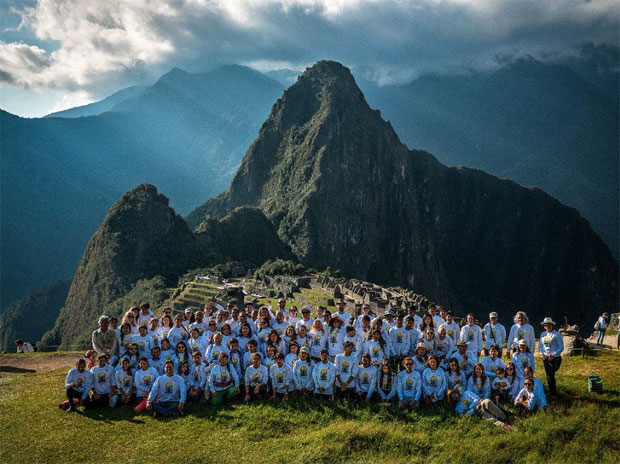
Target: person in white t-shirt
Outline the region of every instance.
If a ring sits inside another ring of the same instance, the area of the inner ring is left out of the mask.
[[[35,351],[33,347],[30,342],[24,342],[23,340],[19,339],[15,341],[16,347],[16,352],[19,353],[26,353],[33,352]]]

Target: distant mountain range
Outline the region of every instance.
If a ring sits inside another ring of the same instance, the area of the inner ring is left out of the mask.
[[[194,75],[175,68],[160,78],[153,86],[126,88],[99,102],[53,114],[41,119],[24,119],[0,111],[2,221],[1,240],[1,309],[34,289],[57,279],[68,279],[75,271],[81,251],[114,200],[133,185],[151,181],[168,194],[172,205],[183,214],[225,189],[274,101],[299,73],[289,70],[273,71],[268,76],[241,66],[229,66]],[[472,73],[460,76],[425,75],[407,85],[379,87],[361,79],[360,84],[372,107],[378,107],[410,147],[428,149],[446,164],[477,167],[526,185],[537,185],[569,205],[579,209],[618,257],[618,102],[613,97],[614,64],[602,66],[600,58],[585,57],[560,65],[546,65],[530,59],[518,60],[493,73]]]

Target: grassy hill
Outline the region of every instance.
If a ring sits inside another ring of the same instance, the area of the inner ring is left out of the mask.
[[[616,462],[620,451],[620,353],[606,352],[584,360],[580,357],[564,358],[559,377],[560,396],[550,411],[517,421],[510,433],[476,417],[461,417],[444,407],[424,408],[412,413],[402,412],[395,408],[344,402],[320,403],[310,401],[246,406],[238,403],[217,409],[207,405],[188,405],[187,416],[163,420],[146,415],[135,416],[131,410],[121,409],[72,414],[59,410],[56,404],[63,399],[65,370],[30,373],[7,373],[0,367],[0,414],[3,426],[3,445],[0,449],[0,463],[139,462],[160,462],[164,455],[169,462],[268,463],[346,462],[435,463],[603,463]],[[587,377],[591,372],[602,376],[605,393],[587,393]],[[538,377],[545,382],[542,365],[537,363]]]

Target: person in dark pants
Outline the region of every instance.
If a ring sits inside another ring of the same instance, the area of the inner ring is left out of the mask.
[[[86,369],[86,361],[83,359],[79,359],[76,363],[76,367],[70,370],[67,375],[65,383],[67,399],[68,397],[67,411],[72,412],[76,410],[74,399],[77,399],[79,404],[83,405],[93,385],[92,373]]]
[[[561,354],[564,349],[563,337],[554,328],[556,323],[549,317],[545,317],[542,323],[545,330],[540,337],[539,346],[539,350],[543,363],[548,382],[551,399],[556,396],[557,392],[556,386],[555,373],[559,370],[561,363]]]

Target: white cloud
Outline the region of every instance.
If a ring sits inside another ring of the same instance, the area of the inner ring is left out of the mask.
[[[224,63],[252,63],[261,70],[289,67],[297,69],[322,58],[337,59],[381,83],[404,80],[425,71],[492,66],[497,55],[567,53],[576,44],[586,41],[616,44],[618,25],[616,0],[495,0],[131,0],[38,0],[35,6],[22,9],[20,29],[28,28],[38,40],[58,45],[48,51],[32,44],[16,42],[0,42],[0,82],[24,88],[63,89],[71,92],[96,93],[111,82],[129,83],[132,78],[160,73],[175,65],[196,71]]]

